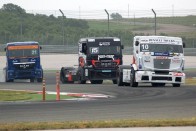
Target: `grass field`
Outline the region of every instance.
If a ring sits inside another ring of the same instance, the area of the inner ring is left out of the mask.
[[[196,28],[196,16],[191,15],[189,16],[175,17],[176,16],[172,17],[157,17],[157,23],[162,24],[172,24],[183,25],[192,27],[195,26]],[[141,22],[150,23],[154,23],[154,18],[136,18],[138,19],[133,20],[135,19],[129,19],[129,21]]]
[[[67,121],[63,122],[30,122],[12,123],[0,123],[0,130],[11,130],[9,131],[16,130],[34,130],[61,129],[75,129],[94,128],[118,128],[137,127],[166,127],[173,126],[171,127],[180,126],[196,126],[196,119],[194,116],[193,118],[185,119],[178,119],[160,120],[114,120],[96,121],[79,121],[71,122]]]
[[[39,101],[43,100],[43,95],[41,94],[39,94],[35,92],[19,91],[14,91],[4,90],[0,90],[0,101]],[[45,99],[46,100],[56,100],[56,95],[48,94],[46,94]],[[75,98],[70,96],[65,95],[61,95],[60,98],[62,99],[66,99]]]
[[[118,21],[120,22],[116,21],[110,21],[109,26],[110,30],[144,30],[153,28],[149,25],[134,25],[127,21],[126,23],[126,21],[124,22]],[[101,20],[97,21],[99,20],[94,21],[96,20],[91,20],[93,21],[88,21],[88,23],[91,31],[92,30],[106,30],[108,29],[108,25],[107,21]]]

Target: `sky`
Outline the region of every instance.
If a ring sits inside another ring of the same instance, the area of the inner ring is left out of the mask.
[[[68,16],[70,12],[68,12],[68,11],[72,11],[71,13],[75,12],[74,11],[78,13],[77,17],[78,16],[79,18],[80,14],[79,13],[83,13],[83,16],[87,12],[91,12],[98,10],[102,10],[106,9],[110,11],[112,10],[119,11],[123,11],[127,13],[126,15],[129,15],[128,11],[129,12],[135,12],[139,10],[147,10],[151,11],[151,9],[158,10],[171,10],[169,11],[176,10],[186,10],[195,9],[196,11],[196,0],[0,0],[0,7],[4,6],[3,5],[3,4],[12,3],[18,5],[27,11],[39,11],[37,10],[44,12],[45,10],[48,14],[49,11],[54,11],[54,10],[58,11],[59,9],[67,11],[67,14]],[[59,11],[58,14],[56,15],[59,15]],[[104,10],[103,13],[105,13]]]

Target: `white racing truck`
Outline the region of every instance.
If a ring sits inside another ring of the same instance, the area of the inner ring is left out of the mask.
[[[120,65],[117,72],[117,82],[118,86],[123,86],[123,85],[127,86],[129,85],[132,87],[137,87],[139,82],[140,83],[151,83],[153,87],[160,86],[165,86],[165,84],[172,84],[174,88],[175,87],[180,87],[181,83],[185,83],[185,74],[183,73],[185,60],[184,61],[184,56],[183,49],[185,45],[182,41],[182,39],[178,37],[156,36],[136,36],[134,37],[133,46],[133,57],[132,64],[130,65]]]

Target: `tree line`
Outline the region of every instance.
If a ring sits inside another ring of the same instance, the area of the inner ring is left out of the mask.
[[[17,5],[11,3],[9,4],[4,4],[0,10],[0,44],[4,44],[9,42],[18,41],[37,41],[41,43],[39,44],[76,44],[78,40],[82,37],[107,36],[108,34],[107,30],[101,31],[94,30],[90,29],[89,28],[88,22],[84,20],[76,19],[64,18],[61,16],[56,17],[52,15],[49,16],[40,14],[33,14],[27,13],[24,9]],[[131,32],[114,31],[110,31],[110,36],[114,36],[121,37],[122,39],[126,39],[124,37],[130,38],[130,36]],[[127,41],[129,40],[125,40],[125,42]]]
[[[108,36],[115,37],[119,37],[124,45],[132,46],[131,41],[132,43],[134,35],[145,35],[143,34],[133,34],[131,30],[127,30],[121,29],[113,30],[111,29],[108,33],[107,29],[103,30],[99,30],[90,28],[88,21],[79,19],[73,19],[60,16],[56,17],[52,15],[34,14],[28,13],[22,8],[20,6],[10,3],[8,4],[4,4],[0,10],[0,44],[4,44],[9,42],[20,41],[37,41],[41,44],[54,45],[77,45],[78,40],[83,37],[103,37]],[[118,13],[111,13],[111,17],[114,21],[122,19],[122,16]],[[184,40],[189,41],[189,39],[184,38]],[[167,35],[166,33],[162,35]]]

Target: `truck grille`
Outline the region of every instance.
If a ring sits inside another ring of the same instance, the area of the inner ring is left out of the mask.
[[[154,68],[159,69],[169,69],[170,67],[171,59],[154,59]]]
[[[117,65],[117,63],[112,61],[104,60],[100,61],[95,62],[95,67],[100,68],[115,68]]]

